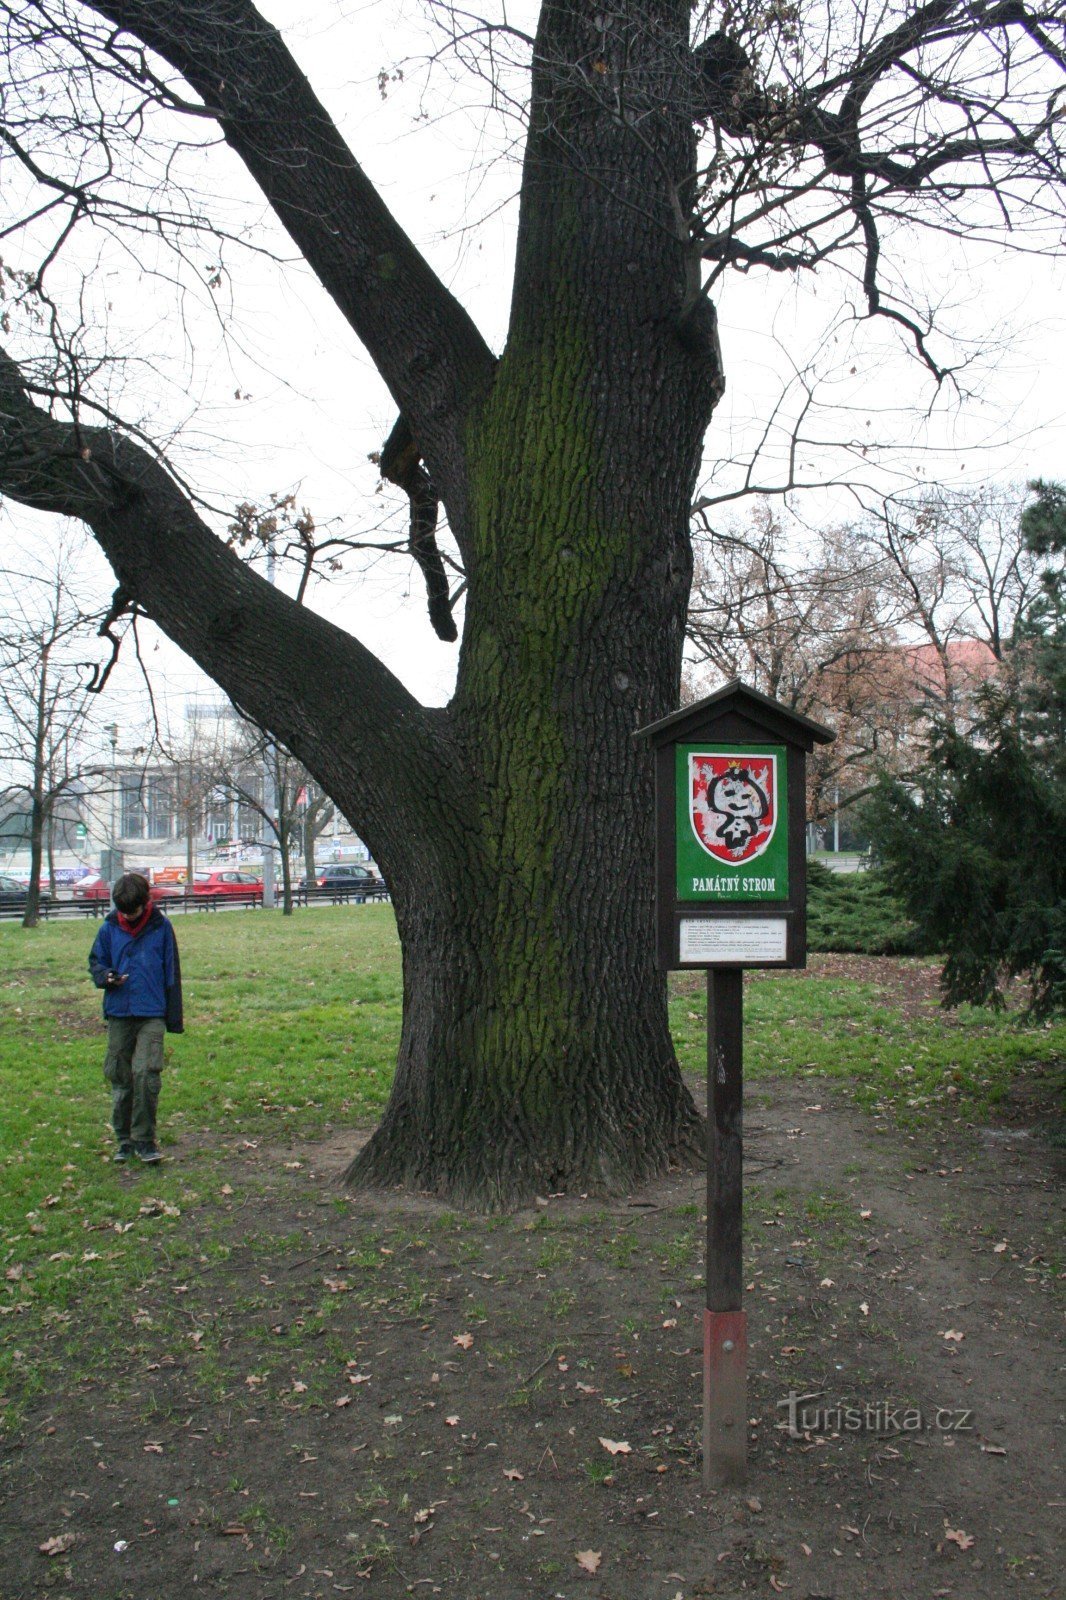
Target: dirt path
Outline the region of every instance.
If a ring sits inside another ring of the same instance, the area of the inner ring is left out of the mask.
[[[1024,1134],[911,1138],[835,1100],[829,1085],[760,1084],[748,1098],[745,1250],[751,1349],[751,1476],[745,1491],[704,1495],[699,1476],[702,1184],[686,1174],[619,1204],[556,1196],[516,1217],[471,1221],[429,1203],[351,1200],[334,1186],[352,1140],[289,1152],[237,1140],[220,1155],[217,1206],[190,1207],[150,1278],[122,1311],[125,1353],[105,1366],[84,1357],[93,1331],[57,1324],[71,1348],[71,1391],[34,1405],[21,1438],[3,1449],[0,1595],[140,1600],[200,1593],[245,1599],[344,1595],[673,1600],[787,1592],[796,1597],[992,1597],[1056,1594],[1059,1560],[1051,1539],[1065,1499],[1054,1467],[1063,1410],[1049,1241],[1062,1234],[1049,1150]],[[852,1431],[838,1403],[874,1413],[868,1431]],[[814,1397],[796,1407],[797,1438],[789,1434],[788,1393]],[[206,1171],[188,1151],[189,1180],[204,1188]],[[38,1546],[58,1536],[69,1548],[45,1557]],[[121,1176],[150,1194],[150,1173]]]

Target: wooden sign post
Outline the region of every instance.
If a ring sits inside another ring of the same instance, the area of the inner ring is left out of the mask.
[[[706,1487],[744,1483],[746,1475],[747,1399],[747,1326],[743,1303],[742,1212],[742,982],[745,967],[795,968],[806,965],[805,758],[815,744],[832,740],[829,730],[734,680],[712,695],[639,731],[656,753],[656,915],[658,960],[663,969],[707,969],[708,1069],[707,1247],[704,1328],[703,1470]]]

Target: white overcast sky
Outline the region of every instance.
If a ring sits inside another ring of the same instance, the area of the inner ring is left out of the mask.
[[[221,506],[292,490],[320,522],[356,530],[393,507],[396,530],[405,524],[397,496],[375,499],[376,471],[367,458],[383,441],[395,417],[389,397],[350,331],[305,269],[296,264],[279,269],[238,250],[226,252],[230,272],[212,303],[232,312],[232,329],[224,337],[207,292],[177,301],[142,264],[109,247],[93,262],[92,305],[111,346],[132,358],[119,392],[124,415],[177,431],[173,457],[201,491]],[[506,327],[518,170],[514,128],[484,113],[485,89],[438,71],[429,79],[412,63],[382,101],[377,73],[439,44],[420,4],[277,1],[264,4],[392,209],[498,350]],[[911,266],[965,337],[993,351],[978,357],[964,380],[973,393],[964,404],[948,393],[938,396],[893,329],[858,327],[851,348],[839,342],[824,354],[838,371],[821,392],[828,406],[819,431],[842,430],[859,440],[898,437],[897,470],[951,483],[1062,476],[1066,469],[1066,325],[1061,315],[1064,269],[1053,261],[986,249],[978,272],[967,274],[950,240],[916,254]],[[725,486],[738,478],[719,463],[744,456],[779,396],[791,362],[804,362],[839,300],[837,287],[764,275],[730,280],[718,302],[729,387],[707,438],[707,478]],[[421,699],[439,704],[450,693],[456,651],[436,640],[428,624],[420,579],[401,562],[350,570],[314,592],[313,604],[371,646]],[[245,227],[263,208],[235,160],[223,149],[187,169],[195,183],[220,196],[216,214]],[[159,701],[177,718],[191,689],[210,697],[210,687],[149,627],[142,629],[146,658],[163,681]],[[132,663],[124,664],[105,715],[127,731],[144,725],[143,699]],[[7,536],[49,539],[50,520],[8,508]],[[844,515],[852,503],[838,492],[798,505],[809,520]],[[110,589],[106,565],[88,557],[97,596]],[[213,262],[207,243],[194,249],[203,280]],[[828,457],[806,452],[811,476],[823,476]],[[225,196],[241,192],[244,209],[232,209]]]

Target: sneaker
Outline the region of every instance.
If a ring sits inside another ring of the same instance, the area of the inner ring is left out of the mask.
[[[124,1140],[119,1143],[113,1157],[113,1162],[117,1164],[122,1164],[128,1161],[134,1153],[134,1148],[132,1143],[128,1140]]]
[[[162,1158],[161,1153],[153,1141],[138,1142],[134,1147],[135,1153],[140,1161],[147,1164],[159,1162]]]

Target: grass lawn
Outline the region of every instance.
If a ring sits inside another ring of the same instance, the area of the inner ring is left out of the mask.
[[[91,1327],[97,1340],[122,1313],[124,1296],[151,1272],[152,1252],[183,1211],[208,1206],[218,1190],[214,1146],[223,1135],[285,1144],[318,1137],[332,1124],[357,1125],[373,1121],[388,1097],[401,1012],[399,946],[391,907],[317,908],[288,920],[247,910],[175,919],[182,957],[187,1034],[168,1038],[160,1111],[160,1140],[179,1139],[194,1152],[179,1174],[164,1163],[133,1189],[115,1183],[109,1092],[102,1075],[104,1033],[100,995],[87,975],[87,958],[96,924],[55,923],[28,932],[12,924],[0,925],[0,1258],[0,1313],[13,1317],[0,1344],[0,1396],[22,1402],[47,1380],[47,1370],[31,1356],[37,1320],[72,1328],[65,1352],[75,1364],[86,1359],[84,1332]],[[145,1206],[155,1206],[150,1241],[144,1232]]]
[[[0,1315],[10,1319],[0,1342],[0,1388],[9,1418],[49,1377],[47,1361],[37,1358],[35,1330],[51,1325],[50,1358],[83,1363],[113,1320],[151,1270],[152,1250],[171,1248],[173,1267],[205,1260],[213,1248],[212,1217],[225,1181],[216,1147],[224,1137],[291,1147],[296,1162],[302,1141],[374,1121],[387,1097],[402,1012],[399,949],[391,907],[370,905],[306,910],[290,919],[247,911],[178,918],[189,1032],[169,1041],[160,1117],[161,1142],[180,1141],[186,1160],[143,1174],[136,1186],[115,1183],[99,998],[85,970],[94,926],[61,922],[30,931],[0,925],[0,1086],[4,1107],[0,1140]],[[866,962],[857,975],[838,957],[809,972],[758,977],[746,989],[746,1071],[754,1081],[769,1074],[832,1079],[864,1108],[877,1106],[903,1121],[983,1118],[1008,1095],[1018,1075],[1038,1067],[1042,1076],[1063,1060],[1066,1027],[1027,1029],[1011,1018],[973,1011],[944,1015],[929,1004],[929,963]],[[684,1069],[701,1073],[705,1050],[705,995],[702,979],[680,974],[672,980],[671,1018]],[[883,980],[887,972],[912,979],[921,1002],[903,1005]],[[178,1218],[200,1211],[204,1228],[177,1228]]]
[[[771,1076],[830,1078],[863,1109],[885,1111],[902,1126],[916,1126],[950,1116],[962,1121],[983,1121],[997,1114],[1029,1073],[1041,1081],[1040,1106],[1053,1105],[1066,1057],[1066,1023],[1027,1027],[1018,1015],[965,1006],[946,1013],[936,1003],[937,963],[919,959],[873,961],[812,955],[809,971],[749,976],[745,990],[745,1074],[748,1082]],[[703,976],[674,975],[670,1020],[684,1070],[702,1071],[706,1053],[706,1002]]]

